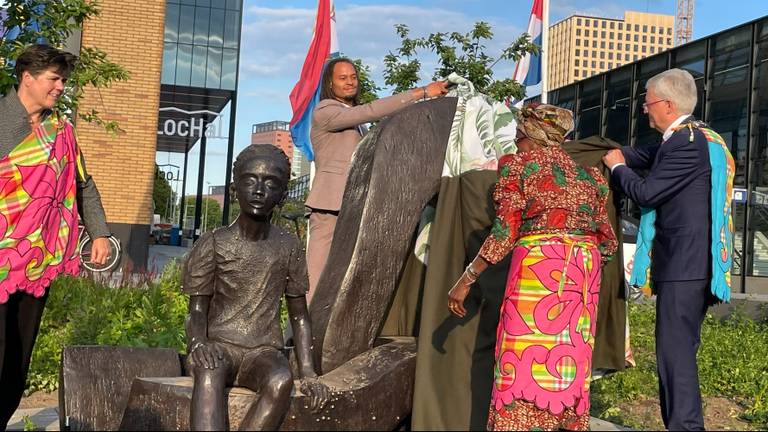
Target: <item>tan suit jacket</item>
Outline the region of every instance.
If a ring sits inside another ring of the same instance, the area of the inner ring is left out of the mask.
[[[351,157],[364,132],[360,125],[382,119],[420,99],[409,91],[373,101],[367,104],[351,107],[335,99],[327,99],[320,101],[313,112],[310,137],[315,156],[316,172],[306,203],[308,207],[322,210],[339,211],[351,163]]]

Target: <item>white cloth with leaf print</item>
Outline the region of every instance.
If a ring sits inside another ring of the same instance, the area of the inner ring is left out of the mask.
[[[457,105],[446,150],[442,177],[455,177],[472,170],[497,170],[498,161],[503,155],[517,152],[517,147],[515,143],[516,125],[514,109],[483,94],[476,91],[474,85],[468,80],[454,73],[447,78],[449,83],[457,85],[446,95],[458,98]],[[419,233],[414,251],[417,258],[426,265],[429,246],[429,233],[435,213],[435,208],[427,208],[422,215]]]

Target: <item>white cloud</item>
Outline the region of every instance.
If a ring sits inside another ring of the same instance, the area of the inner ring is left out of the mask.
[[[340,46],[343,54],[352,58],[361,58],[371,69],[377,84],[382,85],[383,57],[400,46],[400,40],[394,29],[395,24],[405,24],[409,26],[412,37],[419,37],[440,31],[453,31],[466,32],[470,30],[475,20],[464,14],[443,9],[400,5],[355,5],[336,9],[337,27]],[[312,9],[288,8],[273,8],[254,6],[247,9],[244,19],[243,38],[243,47],[241,51],[241,80],[273,78],[296,79],[300,72],[310,41],[314,25],[316,11]],[[503,47],[514,40],[524,30],[506,23],[490,21],[495,37],[488,45],[486,52],[494,57]],[[429,52],[421,57],[423,64],[423,79],[429,79],[437,58]],[[507,70],[508,66],[499,64],[498,71]]]

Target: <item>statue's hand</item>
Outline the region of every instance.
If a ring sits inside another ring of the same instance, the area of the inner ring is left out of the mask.
[[[222,366],[224,357],[220,348],[216,345],[209,342],[197,342],[191,349],[189,355],[191,356],[194,363],[199,366],[208,369],[215,369]]]
[[[327,386],[315,378],[304,379],[301,385],[301,391],[310,398],[310,408],[313,413],[321,411],[330,399],[330,391]]]

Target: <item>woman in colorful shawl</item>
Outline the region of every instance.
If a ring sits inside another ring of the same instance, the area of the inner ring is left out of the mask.
[[[27,49],[17,58],[15,68],[19,86],[0,99],[0,430],[4,430],[20,402],[25,386],[30,359],[47,297],[47,289],[54,278],[61,273],[76,274],[79,268],[78,244],[78,218],[82,217],[85,226],[93,239],[91,261],[104,264],[107,257],[109,232],[99,194],[93,181],[87,174],[69,121],[52,111],[64,89],[64,83],[74,67],[75,56],[45,45],[36,45]]]
[[[519,112],[517,136],[518,154],[503,156],[499,162],[499,178],[494,195],[497,213],[491,233],[474,259],[449,293],[449,309],[462,318],[466,313],[463,303],[472,284],[487,267],[498,262],[511,252],[512,257],[497,335],[494,381],[488,423],[488,430],[554,430],[558,429],[587,430],[589,425],[589,392],[592,353],[602,265],[617,249],[617,241],[606,215],[607,183],[598,170],[579,166],[561,147],[566,135],[573,128],[573,114],[568,110],[549,105],[529,105]]]

